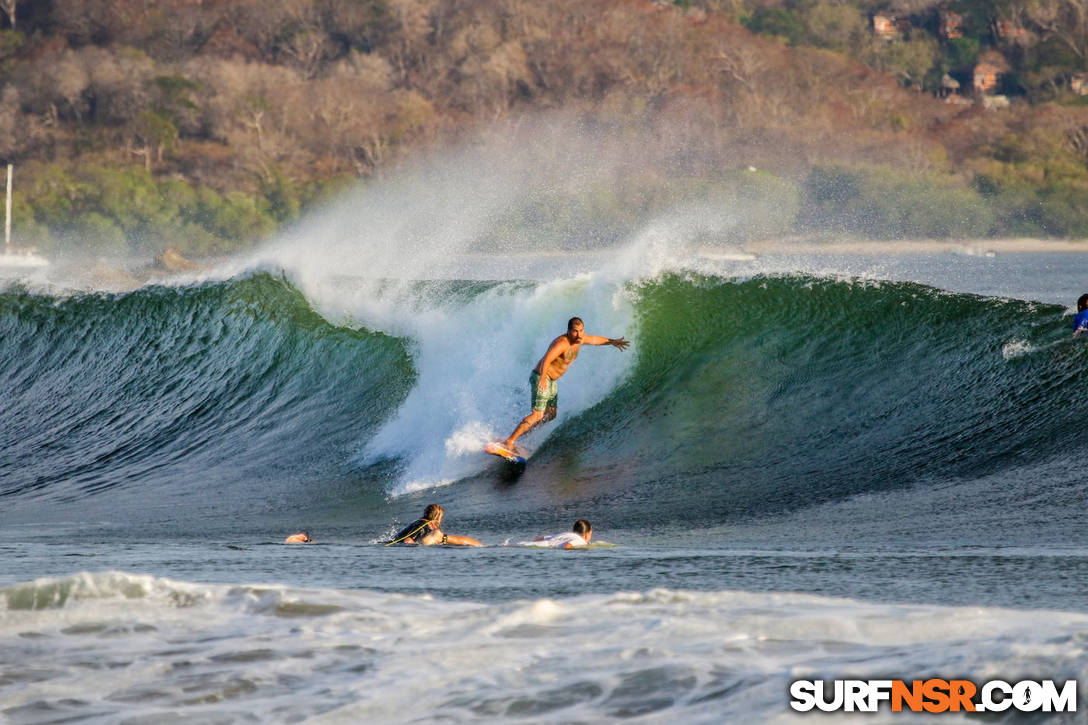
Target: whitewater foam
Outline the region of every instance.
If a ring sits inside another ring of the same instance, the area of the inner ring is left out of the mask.
[[[1081,678],[1088,676],[1088,615],[989,608],[885,605],[799,594],[659,589],[557,599],[547,597],[493,604],[361,591],[293,588],[263,584],[207,585],[108,571],[26,583],[0,590],[0,601],[47,598],[60,588],[84,593],[45,608],[0,608],[0,645],[21,668],[0,681],[3,715],[16,723],[41,712],[110,720],[182,717],[230,722],[302,720],[331,723],[376,719],[405,723],[440,711],[450,718],[502,722],[519,717],[575,721],[644,718],[698,722],[788,720],[787,683],[795,678],[960,676],[975,679],[1032,677]],[[897,723],[903,714],[884,711],[874,719]]]
[[[1002,347],[1002,357],[1007,360],[1023,356],[1031,353],[1035,348],[1030,342],[1018,339],[1007,341]]]
[[[633,310],[623,290],[589,276],[532,286],[498,285],[466,299],[436,296],[412,300],[414,313],[396,322],[400,331],[411,340],[412,361],[418,378],[394,417],[385,423],[359,454],[359,461],[366,464],[393,457],[402,460],[402,474],[390,494],[397,495],[467,477],[494,463],[482,450],[484,443],[511,430],[529,410],[528,374],[554,337],[563,333],[568,316],[581,316],[586,322],[587,332],[612,337],[633,336]],[[603,399],[622,378],[633,358],[612,349],[584,348],[581,360],[562,381],[558,417],[551,429]],[[387,299],[379,315],[388,320],[406,307],[402,288]],[[532,433],[527,442],[538,446],[544,438]]]

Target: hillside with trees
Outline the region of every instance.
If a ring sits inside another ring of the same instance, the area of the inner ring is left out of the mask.
[[[730,232],[733,239],[841,233],[872,237],[1088,236],[1088,94],[1088,8],[1075,0],[890,0],[687,0],[669,4],[640,0],[4,0],[0,4],[0,157],[17,166],[15,233],[47,250],[63,245],[102,255],[140,255],[173,246],[188,254],[219,254],[243,248],[351,184],[372,183],[411,158],[517,127],[520,120],[561,117],[602,139],[636,139],[638,168],[620,166],[590,194],[540,201],[511,215],[561,213],[571,224],[556,233],[560,244],[579,246],[579,222],[616,218],[615,231],[660,212],[684,196],[749,209],[747,223]]]

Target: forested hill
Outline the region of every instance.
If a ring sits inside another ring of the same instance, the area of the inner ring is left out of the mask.
[[[533,203],[615,221],[614,232],[690,197],[723,205],[743,202],[750,213],[731,240],[792,234],[847,233],[882,238],[1005,235],[1088,236],[1088,107],[1074,89],[1086,55],[1077,38],[1088,37],[1083,0],[968,1],[694,0],[672,4],[633,0],[3,0],[0,28],[0,155],[16,165],[16,234],[46,250],[65,244],[96,254],[146,253],[172,245],[190,254],[223,253],[251,243],[347,185],[380,176],[408,159],[470,140],[507,138],[527,123],[556,118],[605,144],[621,139],[640,156],[637,174],[622,164],[595,189]],[[971,72],[988,54],[999,56],[1001,92],[1010,105],[990,110],[969,88]],[[873,21],[878,13],[891,17],[895,31],[880,36]],[[561,242],[578,246],[577,223]],[[952,32],[944,25],[951,11],[960,22]]]

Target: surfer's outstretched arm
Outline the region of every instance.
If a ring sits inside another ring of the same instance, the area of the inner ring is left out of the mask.
[[[582,338],[583,344],[596,345],[611,345],[621,350],[625,350],[629,346],[630,342],[625,340],[623,337],[617,338],[610,338],[594,335],[586,335]]]

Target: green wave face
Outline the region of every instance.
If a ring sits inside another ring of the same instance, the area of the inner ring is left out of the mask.
[[[911,283],[876,283],[796,277],[758,278],[741,282],[711,278],[670,276],[638,287],[638,360],[630,379],[603,402],[548,441],[550,451],[574,450],[621,481],[636,481],[639,502],[655,502],[646,524],[664,517],[714,519],[770,511],[936,477],[968,476],[1068,449],[1077,439],[1086,404],[1074,394],[1088,379],[1088,348],[1069,338],[1068,320],[1059,307],[946,293]]]
[[[413,379],[409,358],[401,341],[380,334],[331,326],[314,313],[300,293],[279,279],[261,274],[246,279],[187,288],[147,288],[124,295],[96,295],[57,299],[16,292],[0,295],[0,368],[11,392],[0,400],[0,417],[7,422],[0,434],[0,487],[3,494],[73,497],[117,486],[134,486],[145,480],[177,486],[183,492],[222,488],[243,481],[330,476],[358,436],[377,424],[404,396]]]
[[[1076,394],[1088,380],[1088,347],[1071,338],[1061,307],[946,293],[915,284],[785,276],[743,280],[673,275],[627,285],[635,314],[634,345],[624,358],[588,358],[580,366],[629,361],[628,374],[595,405],[554,425],[533,456],[525,490],[544,490],[562,475],[577,481],[586,496],[601,494],[624,509],[615,515],[633,526],[664,520],[720,521],[929,480],[952,480],[1075,451],[1086,405]],[[0,295],[0,372],[8,390],[0,399],[0,496],[74,503],[108,489],[136,490],[147,506],[196,505],[214,513],[217,501],[259,496],[259,506],[273,507],[317,482],[339,481],[343,485],[317,487],[335,508],[348,499],[382,502],[398,462],[360,462],[359,452],[400,410],[418,382],[414,341],[327,323],[292,285],[268,274],[186,288],[148,288],[127,294],[52,298],[14,290]],[[435,284],[424,291],[451,316],[494,299],[498,309],[538,293],[532,285],[481,285]],[[494,375],[524,385],[521,361]],[[486,496],[476,490],[473,508],[487,510]],[[449,414],[444,404],[435,404],[434,415]]]

